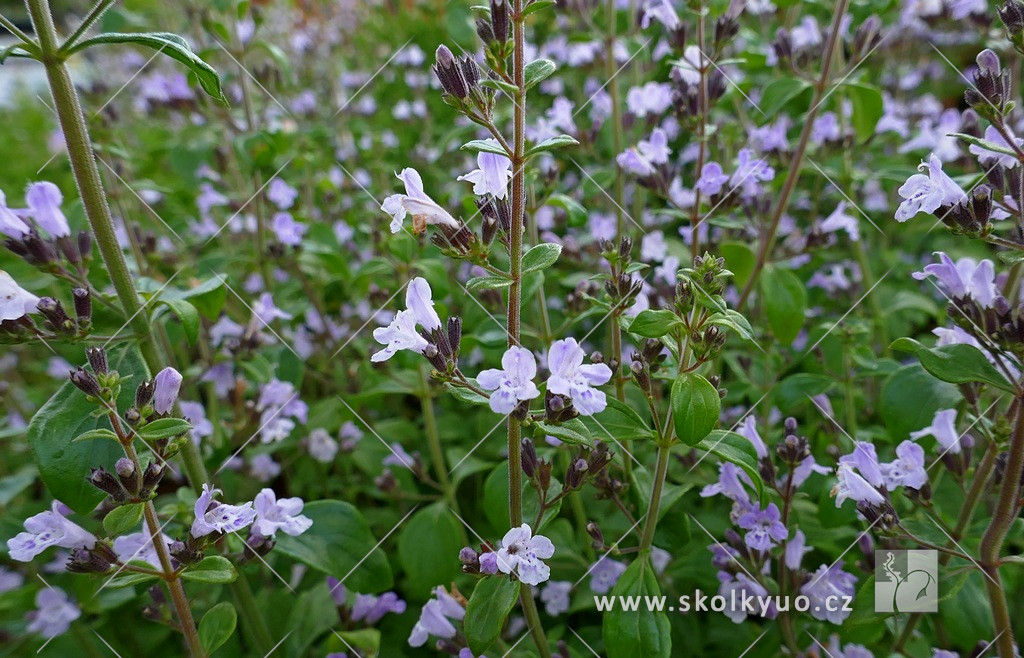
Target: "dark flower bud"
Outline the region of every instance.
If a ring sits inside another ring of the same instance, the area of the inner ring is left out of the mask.
[[[870,570],[874,571],[874,542],[870,534],[871,533],[863,532],[858,539],[858,546],[866,560]]]
[[[784,427],[787,433],[795,433],[798,427],[798,423],[795,417],[787,417],[784,422]]]
[[[142,476],[142,490],[145,492],[151,492],[156,490],[166,470],[165,467],[152,461],[146,468]]]
[[[50,297],[42,297],[37,304],[37,310],[44,316],[55,331],[60,332],[65,332],[74,330],[75,324],[59,301]]]
[[[530,404],[529,400],[524,400],[519,403],[511,413],[512,417],[521,422],[525,421],[529,414],[529,408]]]
[[[739,32],[739,25],[737,20],[734,16],[723,15],[717,19],[715,24],[714,43],[716,49],[721,48],[725,43],[733,38]]]
[[[521,461],[523,472],[527,477],[532,479],[535,475],[538,464],[538,458],[533,441],[527,438],[522,440],[521,445]]]
[[[374,478],[374,485],[380,490],[385,493],[393,491],[397,488],[398,483],[395,477],[391,471],[387,469],[380,475]]]
[[[482,18],[478,18],[476,21],[476,30],[479,37],[484,44],[489,44],[495,41],[495,37],[490,23],[486,20]]]
[[[854,50],[857,54],[858,58],[865,58],[877,45],[881,39],[881,31],[882,23],[880,19],[877,15],[872,14],[857,28],[854,40]]]
[[[80,231],[77,236],[78,252],[83,259],[87,260],[91,257],[92,247],[92,235],[87,231]]]
[[[34,230],[23,238],[23,243],[30,263],[44,265],[51,264],[56,258],[56,253],[52,245],[48,242],[42,239]]]
[[[446,46],[442,45],[437,48],[435,56],[436,61],[432,68],[444,91],[456,98],[463,99],[468,96],[469,90],[460,65],[450,50]]]
[[[1009,0],[997,8],[998,15],[1005,27],[1007,36],[1009,40],[1020,53],[1024,47],[1024,6],[1016,0]]]
[[[178,540],[170,543],[168,547],[171,557],[182,565],[189,565],[197,563],[203,559],[203,552],[197,547]]]
[[[140,408],[145,406],[151,402],[154,396],[156,388],[155,381],[151,380],[141,382],[137,388],[135,396],[135,406]]]
[[[461,342],[462,328],[462,322],[461,318],[457,316],[453,316],[448,319],[447,324],[447,337],[452,353],[453,359],[457,359]]]
[[[603,534],[597,524],[591,521],[587,523],[586,530],[592,539],[595,547],[599,548],[604,546],[604,539]]]
[[[112,474],[101,467],[97,469],[92,469],[89,481],[95,487],[108,494],[115,503],[122,503],[128,500],[128,493],[118,479]]]
[[[619,259],[624,262],[628,261],[631,256],[631,252],[633,245],[632,239],[624,236],[621,240],[619,245],[618,252]]]
[[[473,59],[468,56],[464,56],[460,61],[461,70],[465,81],[470,92],[477,87],[480,79],[480,72],[479,67]]]
[[[498,229],[498,225],[496,217],[491,217],[483,216],[481,224],[481,243],[488,247],[493,241]]]
[[[115,464],[115,471],[121,483],[128,492],[133,495],[137,495],[142,482],[142,477],[132,460],[126,457],[121,457]]]
[[[130,425],[134,426],[139,423],[142,419],[141,415],[139,411],[136,407],[131,407],[124,413],[124,418]]]
[[[104,573],[110,570],[112,563],[102,552],[79,547],[72,550],[66,563],[66,569],[71,572],[76,573]]]
[[[70,236],[63,236],[57,239],[56,243],[61,252],[70,263],[75,264],[80,262],[81,258],[76,248],[76,245]]]
[[[253,533],[250,533],[245,542],[246,547],[248,550],[243,556],[243,561],[250,559],[250,556],[257,556],[262,557],[267,555],[273,548],[276,543],[274,537],[268,537]]]
[[[610,463],[613,458],[613,454],[608,449],[605,443],[598,441],[594,450],[590,454],[588,460],[588,470],[594,475],[600,473]]]
[[[72,290],[73,299],[76,316],[80,323],[88,325],[91,321],[92,307],[91,298],[91,294],[88,289],[79,287]]]
[[[459,553],[459,561],[465,566],[473,566],[477,568],[479,567],[479,553],[471,547],[467,546],[462,548]]]
[[[566,472],[565,481],[567,487],[571,489],[577,489],[581,487],[585,479],[589,466],[587,460],[580,458],[572,462]]]
[[[491,25],[494,38],[500,42],[504,42],[508,40],[509,36],[510,18],[510,9],[508,0],[491,0]]]
[[[779,61],[783,61],[792,59],[793,53],[793,47],[790,35],[787,30],[780,28],[776,33],[776,37],[771,45]]]
[[[108,373],[107,355],[103,347],[91,347],[86,349],[86,356],[89,363],[95,373],[99,375]]]
[[[101,393],[101,388],[96,378],[92,373],[81,368],[78,368],[70,373],[70,381],[87,395],[95,397],[100,397]]]
[[[631,372],[638,385],[645,393],[649,393],[651,382],[643,363],[637,361],[633,361],[630,366]]]

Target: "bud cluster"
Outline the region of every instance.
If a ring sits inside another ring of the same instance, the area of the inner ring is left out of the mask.
[[[1003,117],[1013,108],[1012,95],[1012,81],[1009,69],[1003,69],[996,53],[990,49],[985,49],[975,58],[978,67],[973,76],[973,86],[965,91],[964,97],[967,104],[981,116],[993,122],[1001,122]]]
[[[87,288],[77,287],[72,290],[73,306],[75,317],[71,316],[60,301],[52,297],[44,297],[39,299],[36,305],[36,310],[42,318],[41,328],[61,338],[72,339],[86,337],[92,326],[92,300],[91,293]],[[39,334],[39,328],[31,316],[26,315],[16,320],[7,320],[0,322],[0,342],[19,342],[30,339]]]
[[[423,354],[435,369],[434,376],[441,379],[450,379],[457,368],[462,332],[462,321],[459,316],[449,317],[446,328],[439,328],[428,331],[420,328],[420,333],[429,345],[424,349]]]

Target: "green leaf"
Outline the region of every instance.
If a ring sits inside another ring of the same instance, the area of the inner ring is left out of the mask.
[[[624,610],[617,604],[615,609],[603,614],[602,632],[607,658],[668,658],[671,654],[671,630],[669,621],[665,613],[652,611],[642,603],[636,611]],[[657,597],[661,594],[653,568],[645,557],[632,562],[619,579],[611,593],[617,603],[624,597]]]
[[[804,323],[807,300],[806,287],[792,271],[776,267],[766,267],[761,274],[760,280],[763,302],[768,320],[773,332],[778,340],[785,345],[790,345],[797,336]]]
[[[522,257],[522,273],[526,273],[547,268],[554,264],[559,257],[562,250],[562,245],[551,243],[541,243],[529,249]]]
[[[735,332],[739,338],[749,341],[754,342],[753,330],[748,320],[744,315],[733,309],[724,308],[721,312],[714,313],[708,317],[708,322],[714,325],[727,328]]]
[[[234,632],[237,622],[237,613],[232,603],[225,601],[213,606],[203,617],[198,628],[201,644],[208,654],[212,654],[226,642]]]
[[[677,438],[688,446],[695,446],[713,430],[719,419],[721,408],[721,401],[717,389],[702,375],[695,373],[685,373],[676,379],[671,390],[671,403],[673,415],[673,421]]]
[[[566,212],[570,226],[580,226],[586,221],[588,214],[587,210],[578,202],[573,198],[563,194],[554,194],[548,198],[546,205],[554,206],[562,209]]]
[[[428,598],[433,587],[439,584],[450,583],[461,573],[461,566],[457,558],[460,549],[466,544],[464,527],[444,502],[436,502],[417,511],[405,521],[398,535],[397,546],[398,557],[407,577],[407,587],[412,595],[424,599]]]
[[[726,262],[728,269],[733,272],[733,278],[735,283],[741,286],[746,284],[755,267],[756,257],[753,251],[748,245],[738,242],[723,242],[719,249]]]
[[[81,434],[73,439],[73,442],[77,442],[98,439],[105,439],[112,440],[119,443],[119,440],[117,436],[112,430],[105,428],[96,428]]]
[[[467,282],[466,286],[469,291],[484,289],[497,289],[511,286],[512,282],[512,278],[494,275],[486,275],[472,278]]]
[[[375,548],[377,542],[361,513],[351,504],[336,500],[320,500],[305,504],[302,513],[313,521],[313,526],[299,537],[278,534],[275,552],[283,553],[324,573],[344,580],[345,587],[365,593],[385,591],[393,585],[393,576],[386,556],[379,548]]]
[[[536,0],[526,7],[522,12],[522,16],[525,17],[531,14],[556,5],[556,0]]]
[[[610,434],[617,440],[649,440],[653,438],[654,434],[653,430],[648,423],[633,407],[612,397],[607,397],[607,408],[595,417],[599,429]]]
[[[915,353],[924,369],[941,381],[957,384],[976,382],[987,384],[1008,392],[1014,392],[1014,387],[988,360],[978,348],[967,344],[953,344],[932,348],[928,348],[915,340],[903,337],[893,342],[890,347],[895,350]]]
[[[158,300],[158,305],[162,304],[166,306],[171,310],[181,323],[188,341],[189,345],[195,345],[198,336],[200,324],[200,319],[198,311],[195,306],[188,302],[183,300],[162,299]]]
[[[551,435],[565,443],[594,447],[594,441],[589,429],[578,417],[558,424],[541,421],[536,421],[536,426],[539,433],[535,433],[536,437],[541,438],[545,435]]]
[[[187,66],[196,76],[203,90],[212,97],[227,105],[228,101],[223,92],[219,75],[213,68],[194,53],[185,39],[173,33],[155,32],[151,33],[105,33],[76,43],[67,54],[72,54],[93,46],[105,44],[132,44],[147,47],[158,51]]]
[[[18,58],[36,58],[33,54],[27,50],[23,44],[17,43],[1,48],[0,49],[0,65],[4,64],[7,59],[11,57]]]
[[[771,120],[775,115],[792,101],[809,90],[812,86],[808,82],[800,78],[792,77],[776,78],[765,87],[760,101],[759,106],[764,115],[765,120]]]
[[[446,382],[445,387],[455,398],[465,403],[483,405],[489,405],[488,398],[487,398],[465,387],[458,387]],[[474,378],[468,380],[475,385],[478,384]]]
[[[147,424],[138,430],[138,435],[146,441],[155,440],[179,436],[189,431],[192,427],[190,423],[186,420],[178,418],[161,418]]]
[[[877,123],[884,113],[882,92],[875,86],[862,83],[848,83],[843,86],[851,101],[852,110],[851,121],[858,142],[865,142],[873,136]]]
[[[217,555],[212,555],[206,557],[196,565],[187,569],[181,573],[181,578],[188,580],[199,582],[221,584],[233,582],[236,578],[237,574],[232,564],[227,558]]]
[[[119,506],[110,511],[103,519],[103,526],[108,537],[112,537],[120,535],[135,528],[142,519],[144,503],[136,503]]]
[[[703,440],[694,447],[705,452],[709,452],[743,469],[753,482],[759,499],[764,500],[764,485],[760,470],[756,451],[749,440],[735,432],[723,430],[714,430]]]
[[[503,575],[496,575],[479,580],[467,604],[464,626],[469,646],[473,654],[479,656],[489,649],[498,637],[506,619],[519,598],[521,584],[517,581],[511,581]]]
[[[502,155],[508,157],[508,154],[502,146],[496,141],[492,139],[477,139],[463,144],[459,149],[474,152],[484,152]]]
[[[27,435],[33,458],[43,481],[52,497],[61,501],[80,514],[89,514],[106,495],[87,481],[91,468],[104,467],[111,471],[117,459],[124,456],[123,450],[118,443],[107,441],[87,441],[73,442],[74,438],[103,426],[109,427],[108,419],[95,417],[96,405],[88,401],[85,395],[68,380],[35,414],[29,424]],[[138,383],[149,378],[149,372],[136,346],[121,346],[108,351],[109,368]],[[134,387],[123,385],[118,398],[118,408],[125,409],[134,404]]]
[[[924,370],[920,364],[910,364],[895,371],[887,378],[882,388],[880,410],[883,423],[891,438],[896,441],[902,441],[912,432],[930,425],[936,412],[940,410],[955,407],[961,400],[960,390],[951,384],[941,381]]]
[[[155,580],[159,577],[158,576],[146,573],[123,572],[117,576],[110,579],[106,587],[112,589],[119,589]],[[152,565],[144,565],[148,568],[152,568]]]
[[[578,145],[579,143],[576,139],[568,135],[563,134],[555,137],[544,140],[527,150],[526,155],[528,157],[544,152],[550,151],[561,148]]]
[[[557,67],[553,61],[545,59],[538,59],[526,64],[524,72],[524,76],[525,88],[528,90],[554,73]]]
[[[215,276],[188,290],[181,290],[167,287],[161,294],[160,300],[186,301],[196,308],[202,316],[212,321],[218,320],[226,299],[227,291],[223,279]]]
[[[664,336],[677,326],[681,326],[682,322],[674,312],[667,310],[657,310],[647,309],[638,313],[630,325],[628,331],[647,338],[660,338]]]
[[[486,79],[480,81],[479,84],[482,87],[487,87],[501,90],[511,97],[515,97],[518,91],[517,87],[515,85],[496,78]],[[458,105],[454,105],[453,106],[458,107]],[[506,156],[508,154],[503,152]]]

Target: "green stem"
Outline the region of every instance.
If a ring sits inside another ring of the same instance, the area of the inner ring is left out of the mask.
[[[34,40],[19,28],[10,20],[1,14],[0,15],[0,26],[2,26],[26,45],[32,47],[36,45]]]
[[[238,611],[241,615],[243,624],[247,633],[246,637],[251,639],[260,655],[267,655],[274,647],[273,641],[259,611],[259,608],[247,579],[239,572],[239,577],[231,583],[231,589],[237,604]]]
[[[649,552],[652,545],[657,524],[663,488],[667,475],[671,449],[669,445],[660,445],[658,449],[656,470],[643,532],[639,546],[641,554],[641,559],[646,559],[645,553]]]
[[[102,15],[106,11],[114,4],[115,0],[100,0],[90,11],[76,30],[64,43],[62,50],[72,49],[78,41]]]
[[[458,513],[459,511],[454,489],[449,476],[440,441],[433,401],[429,390],[430,380],[425,366],[421,364],[419,369],[421,388],[420,398],[425,430],[432,463],[437,480],[441,487],[446,502]]]
[[[811,134],[814,120],[826,94],[833,63],[838,47],[842,42],[839,37],[841,23],[849,4],[849,0],[838,0],[826,47],[824,52],[820,75],[814,87],[814,95],[807,115],[802,119],[803,123],[798,145],[788,166],[786,178],[770,221],[767,233],[761,241],[754,268],[740,296],[736,309],[742,309],[756,284],[759,273],[763,269],[774,246],[778,227],[800,174],[801,167]]]

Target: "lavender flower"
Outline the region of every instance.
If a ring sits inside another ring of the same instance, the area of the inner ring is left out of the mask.
[[[6,197],[2,190],[0,190],[0,234],[14,239],[19,240],[29,233],[31,229],[21,218],[6,205]]]
[[[955,424],[957,413],[955,409],[938,410],[933,417],[932,423],[927,427],[910,433],[910,439],[915,440],[929,435],[936,439],[944,452],[957,454],[961,452],[960,440],[961,436],[956,429]]]
[[[759,459],[764,459],[768,457],[768,450],[766,445],[756,429],[756,419],[751,413],[744,418],[742,423],[735,429],[736,433],[748,439],[752,444]]]
[[[499,199],[504,199],[508,193],[508,184],[512,177],[511,160],[503,155],[480,151],[477,156],[478,168],[464,175],[459,176],[457,180],[470,182],[474,184],[473,193],[479,196],[490,194]]]
[[[641,6],[641,29],[647,29],[651,23],[651,19],[655,19],[663,25],[669,30],[675,30],[680,24],[680,20],[673,6],[671,0],[644,0]]]
[[[280,243],[287,246],[297,246],[301,244],[302,239],[308,228],[305,224],[295,221],[291,213],[285,212],[279,212],[273,216],[271,228]]]
[[[387,360],[399,350],[410,350],[421,354],[429,344],[416,329],[418,324],[428,331],[442,327],[433,305],[429,283],[419,276],[410,282],[406,295],[406,310],[398,312],[388,326],[375,329],[373,335],[376,341],[387,346],[371,356],[371,361],[378,362]]]
[[[668,139],[666,133],[660,128],[656,128],[652,133],[649,140],[640,140],[636,147],[631,147],[617,156],[616,161],[622,169],[641,177],[653,175],[656,171],[658,165],[667,163],[671,150],[668,146]]]
[[[40,298],[20,287],[11,276],[0,269],[0,321],[20,319],[29,313],[35,312]]]
[[[81,610],[71,600],[63,590],[47,586],[38,592],[35,599],[37,609],[27,614],[30,622],[27,628],[29,632],[36,633],[47,639],[59,636],[68,630],[72,622],[78,619],[81,615]]]
[[[198,444],[203,438],[213,435],[214,430],[213,424],[209,420],[206,415],[205,409],[201,403],[183,400],[178,402],[183,417],[191,423],[192,427],[189,433],[190,437],[194,443]]]
[[[17,561],[28,562],[51,546],[56,546],[69,549],[78,548],[92,548],[96,542],[96,538],[81,527],[65,518],[67,507],[58,501],[53,501],[51,511],[42,512],[26,519],[24,523],[25,530],[7,541],[10,557]]]
[[[70,236],[70,227],[60,207],[63,199],[60,189],[52,183],[48,182],[31,183],[26,192],[26,202],[35,221],[54,238]]]
[[[262,453],[253,456],[249,461],[249,472],[251,476],[261,483],[269,482],[275,478],[280,474],[282,469],[281,465],[276,462],[271,455]]]
[[[556,549],[547,537],[540,535],[533,535],[531,527],[524,523],[520,527],[510,529],[502,539],[500,548],[496,551],[498,567],[502,573],[510,574],[515,572],[523,583],[530,585],[537,585],[547,580],[550,576],[550,569],[542,560],[552,557]]]
[[[761,193],[760,182],[768,182],[774,179],[775,175],[774,169],[766,164],[763,158],[757,159],[752,149],[744,148],[737,155],[737,166],[729,180],[730,187],[734,189],[738,188],[742,197],[751,198]]]
[[[454,638],[458,631],[450,620],[461,621],[465,616],[465,609],[441,586],[434,589],[434,597],[425,604],[421,611],[419,619],[415,625],[408,639],[409,646],[418,647],[424,644],[430,635],[446,639]]]
[[[279,178],[274,178],[267,187],[267,198],[281,210],[286,210],[292,207],[298,195],[298,191],[293,187]]]
[[[829,601],[842,601],[846,597],[851,597],[855,596],[857,578],[851,574],[842,571],[842,561],[830,566],[822,564],[812,576],[810,581],[801,587],[800,593],[808,598],[810,602],[810,613],[814,618],[838,625],[842,624],[849,615],[850,611],[842,611],[845,606],[825,605]]]
[[[718,574],[720,585],[718,592],[728,603],[723,613],[735,623],[739,624],[746,620],[749,614],[763,615],[767,618],[775,618],[778,613],[767,590],[759,583],[743,573],[732,574],[721,570]]]
[[[916,489],[920,489],[928,482],[928,478],[925,467],[924,450],[917,444],[910,441],[902,441],[896,449],[897,459],[892,462],[881,464],[881,471],[885,481],[886,490],[892,491],[901,485]]]
[[[841,201],[836,208],[826,219],[822,221],[819,227],[823,232],[834,233],[843,230],[847,233],[851,240],[855,242],[860,238],[858,219],[847,211],[848,203],[845,201]]]
[[[713,196],[720,193],[725,183],[729,180],[729,176],[725,174],[720,164],[716,162],[713,161],[705,163],[701,169],[700,175],[695,185],[696,189],[706,196]]]
[[[114,539],[113,546],[114,551],[120,561],[126,563],[133,561],[141,561],[156,566],[160,565],[159,557],[153,544],[152,537],[148,530],[143,530],[138,532],[121,535]],[[164,533],[164,541],[169,544],[174,540]]]
[[[317,428],[312,431],[306,441],[307,450],[314,459],[322,463],[331,463],[334,459],[339,449],[338,444],[324,428]]]
[[[301,514],[304,503],[299,497],[285,498],[278,500],[274,491],[269,488],[263,488],[255,498],[253,504],[256,514],[253,529],[254,534],[267,537],[274,537],[278,530],[292,536],[297,536],[303,533],[311,527],[313,523],[311,519]]]
[[[413,312],[416,322],[426,330],[430,331],[441,328],[441,322],[434,308],[434,304],[432,300],[432,292],[428,282],[423,277],[416,277],[409,283],[406,296],[406,303],[407,309]]]
[[[411,214],[413,218],[413,232],[417,234],[423,232],[428,224],[443,225],[458,228],[459,224],[452,216],[425,193],[421,177],[415,169],[405,168],[395,176],[404,182],[406,193],[392,195],[386,198],[380,208],[392,216],[390,227],[391,233],[397,233],[402,227],[403,220],[407,214]]]
[[[566,581],[549,581],[541,591],[540,598],[545,607],[546,613],[551,616],[557,616],[567,611],[570,606],[570,592],[573,586],[572,582]]]
[[[488,399],[490,407],[495,413],[510,414],[521,401],[530,400],[540,396],[540,391],[532,380],[536,375],[536,363],[533,353],[526,348],[514,346],[506,351],[502,358],[502,370],[490,369],[480,372],[477,377],[480,387],[488,391],[493,391]]]
[[[978,160],[984,169],[988,170],[998,165],[1011,170],[1019,164],[1018,156],[989,150],[979,145],[971,145],[968,150],[972,154],[978,156]],[[984,139],[998,146],[1008,150],[1014,149],[1003,136],[1001,132],[992,126],[987,126],[985,130]],[[1014,144],[1019,148],[1024,144],[1024,139],[1014,137],[1011,133]]]
[[[837,469],[838,482],[832,491],[836,498],[836,508],[840,507],[845,500],[851,499],[858,503],[866,503],[872,505],[882,505],[886,500],[877,489],[873,487],[847,464],[840,464]]]
[[[214,501],[214,496],[219,493],[220,489],[211,489],[209,485],[204,483],[202,493],[196,502],[194,508],[195,519],[191,527],[190,533],[194,538],[199,538],[215,532],[227,533],[241,530],[253,523],[258,514],[252,507],[253,503],[249,502],[239,506],[220,503]]]
[[[590,586],[591,590],[599,594],[604,594],[611,590],[628,567],[623,562],[612,559],[606,555],[598,559],[590,568]]]
[[[378,596],[367,594],[357,594],[351,612],[351,621],[362,622],[367,625],[373,625],[387,614],[403,614],[406,609],[406,602],[398,597],[395,592],[387,592]]]
[[[922,212],[931,214],[943,206],[951,206],[961,201],[966,195],[963,189],[942,171],[942,163],[936,156],[930,155],[927,164],[923,163],[918,167],[919,171],[927,168],[928,174],[914,174],[899,188],[898,193],[905,199],[898,208],[894,216],[897,221],[902,222]]]
[[[778,542],[785,540],[789,532],[781,521],[781,512],[774,503],[770,503],[766,509],[749,511],[739,517],[736,523],[739,527],[748,531],[744,538],[746,545],[755,550],[768,551]]]
[[[787,542],[784,555],[784,560],[787,568],[796,571],[800,569],[803,556],[813,550],[811,547],[806,546],[806,539],[804,534],[801,530],[797,529],[794,534],[793,538]]]
[[[166,414],[171,411],[177,399],[181,383],[183,379],[181,374],[175,369],[171,367],[167,367],[160,371],[154,379],[155,391],[153,397],[153,404],[155,411],[159,414]]]
[[[866,481],[874,487],[882,487],[884,479],[874,445],[868,442],[857,441],[851,454],[840,457],[839,463],[856,469]]]
[[[24,584],[24,577],[16,571],[11,570],[4,567],[0,567],[0,594],[19,588]]]
[[[955,262],[944,252],[934,252],[941,262],[926,265],[922,271],[911,274],[916,280],[923,280],[929,277],[935,277],[952,298],[957,299],[970,298],[987,308],[991,308],[999,294],[995,281],[995,274],[993,262],[987,259],[979,261],[969,258],[962,258]]]
[[[593,387],[608,383],[613,373],[606,364],[597,364],[583,365],[585,353],[573,337],[554,342],[548,351],[547,362],[548,368],[551,374],[547,382],[548,392],[569,396],[574,406],[581,415],[591,415],[603,411],[607,405],[605,393]]]

